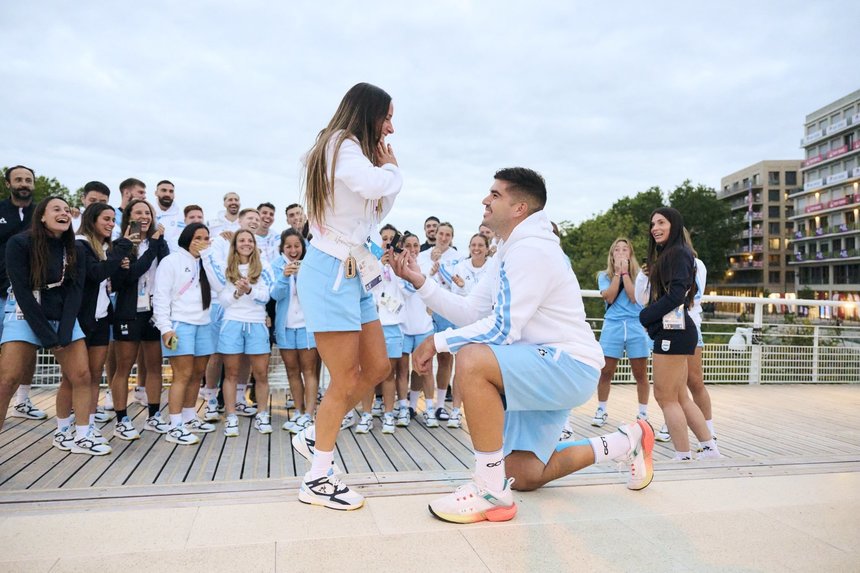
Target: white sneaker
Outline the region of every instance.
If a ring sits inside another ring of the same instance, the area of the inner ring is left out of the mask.
[[[460,428],[462,423],[462,416],[460,411],[453,411],[450,415],[446,425],[449,428]]]
[[[96,456],[108,455],[112,450],[110,446],[105,443],[97,443],[93,437],[89,433],[86,435],[75,439],[70,446],[71,453],[86,454]]]
[[[143,427],[143,431],[149,430],[161,434],[166,434],[170,429],[170,423],[162,419],[160,412],[147,418]]]
[[[52,445],[62,451],[70,451],[74,438],[72,426],[68,426],[63,430],[57,429],[53,436]]]
[[[254,427],[262,434],[270,434],[273,430],[269,413],[267,412],[260,412],[255,416],[254,423]]]
[[[372,417],[381,417],[383,414],[383,403],[381,398],[376,397],[373,402],[371,410]]]
[[[423,415],[424,416],[424,420],[426,427],[430,428],[434,428],[439,427],[439,423],[434,412],[431,410],[426,410]]]
[[[723,457],[720,453],[718,448],[715,443],[713,448],[706,446],[702,446],[701,450],[697,455],[697,459],[701,460],[710,459],[719,459]]]
[[[300,416],[299,412],[295,412],[283,423],[282,428],[283,430],[288,431],[294,434],[298,432],[300,428],[296,428],[296,423]]]
[[[247,404],[243,402],[238,402],[236,405],[236,414],[240,416],[249,417],[255,416],[258,411],[256,407]]]
[[[285,408],[287,409],[291,409],[295,407],[295,404],[293,398],[289,395],[288,395],[285,402]]]
[[[313,425],[313,419],[309,414],[305,413],[298,416],[296,420],[293,428],[292,433],[297,433],[303,429]]]
[[[396,426],[405,427],[409,426],[411,419],[409,411],[409,408],[401,408],[397,416],[396,421]]]
[[[691,457],[687,455],[683,455],[677,452],[676,452],[672,459],[672,461],[688,462],[693,461]]]
[[[108,422],[112,420],[116,417],[116,413],[112,410],[108,411],[103,406],[97,406],[95,414],[95,421],[99,423],[104,423]]]
[[[453,493],[435,500],[428,505],[429,512],[441,520],[454,523],[473,523],[486,520],[493,522],[509,521],[517,514],[517,507],[514,502],[511,487],[514,478],[509,478],[505,480],[503,491],[499,492],[492,491],[472,481],[457,488]]]
[[[395,418],[393,412],[388,412],[383,415],[382,424],[382,434],[395,434]]]
[[[238,419],[236,415],[228,415],[226,419],[224,430],[224,435],[227,437],[239,437],[239,426]]]
[[[168,432],[165,438],[167,442],[182,445],[194,445],[200,443],[200,438],[189,431],[184,424],[171,428]]]
[[[299,501],[307,504],[318,505],[338,510],[353,510],[362,507],[364,503],[364,496],[353,491],[335,476],[331,468],[327,475],[313,480],[309,479],[309,473],[305,475],[299,494]]]
[[[638,413],[636,417],[637,420],[642,420],[648,422],[649,419],[647,413],[643,414],[642,413]]]
[[[145,388],[139,386],[134,388],[133,393],[133,401],[139,404],[144,407],[148,407],[148,402]]]
[[[598,408],[596,411],[591,423],[592,426],[597,427],[602,427],[606,423],[608,416],[607,412],[601,408]]]
[[[193,419],[183,423],[185,429],[192,433],[207,433],[214,432],[216,428],[213,424],[206,422],[195,416]]]
[[[560,442],[573,440],[574,435],[574,431],[571,425],[569,420],[567,420],[564,425],[559,440]]]
[[[47,414],[43,411],[33,405],[29,397],[27,397],[23,402],[15,404],[11,413],[11,417],[18,417],[33,420],[43,420],[47,418]]]
[[[655,440],[663,443],[671,441],[671,437],[668,430],[667,425],[663,424],[658,432],[655,433]]]
[[[112,398],[112,392],[108,389],[105,393],[103,403],[104,401],[104,410],[111,411],[115,410]]]
[[[215,422],[220,421],[221,417],[218,411],[218,404],[216,398],[210,398],[206,403],[205,412],[204,410],[203,420],[207,422]]]
[[[292,438],[291,442],[295,450],[311,464],[315,451],[315,429],[313,424],[301,430]],[[332,467],[334,475],[339,475],[343,473],[337,464],[333,460]]]
[[[630,464],[630,474],[627,484],[628,489],[635,490],[641,490],[648,486],[653,479],[653,464],[652,453],[654,445],[654,432],[649,423],[639,419],[637,422],[621,426],[617,429],[630,440],[630,452],[618,460]]]
[[[114,436],[120,439],[128,441],[139,439],[141,434],[136,430],[128,416],[126,416],[121,420],[117,422],[114,431]]]
[[[342,421],[340,430],[345,430],[353,426],[356,422],[356,412],[353,408],[345,415]]]
[[[97,444],[109,445],[108,441],[102,434],[99,429],[94,425],[89,425],[89,434],[92,439]]]
[[[367,434],[372,430],[373,426],[373,418],[372,414],[364,412],[361,416],[360,422],[356,425],[355,434]]]

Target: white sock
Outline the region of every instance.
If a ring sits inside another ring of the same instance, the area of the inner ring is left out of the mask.
[[[207,402],[211,400],[217,396],[216,389],[204,388],[203,393],[204,396]]]
[[[76,424],[75,429],[76,433],[75,440],[78,440],[85,437],[89,432],[89,426],[77,426]]]
[[[31,385],[25,385],[21,384],[18,388],[16,392],[16,404],[19,404],[25,402],[29,396]]]
[[[334,451],[323,451],[316,448],[308,478],[312,480],[325,476],[331,468],[333,461]]]
[[[617,459],[629,453],[630,449],[630,441],[627,435],[620,432],[616,432],[609,434],[594,438],[588,438],[594,452],[595,463],[600,463]]]
[[[639,407],[639,415],[642,416],[647,416],[647,404],[641,404],[640,402]]]
[[[417,409],[417,403],[420,396],[420,391],[409,391],[409,405],[413,410]]]
[[[425,399],[426,410],[429,411],[435,411],[435,407],[434,400],[432,399]]]
[[[236,395],[236,403],[246,403],[245,394],[246,384],[237,384]]]
[[[405,399],[401,399],[398,403],[401,409],[404,409],[409,407],[410,406],[409,401]]]
[[[607,411],[607,401],[604,401],[600,402],[599,400],[598,405],[598,409],[602,409],[604,412]]]
[[[478,484],[488,488],[492,491],[499,492],[503,490],[506,478],[503,451],[503,449],[493,452],[483,452],[475,451],[476,466],[475,473],[475,480]]]
[[[196,412],[195,408],[187,408],[183,407],[181,413],[181,419],[183,423],[190,421],[196,418]]]
[[[170,417],[170,424],[171,428],[173,428],[181,426],[183,422],[181,413],[177,414],[172,414],[171,412]]]
[[[706,448],[710,449],[712,451],[718,452],[718,448],[715,440],[712,439],[704,442],[701,442],[700,445],[703,449]]]
[[[682,452],[677,450],[673,459],[674,460],[679,461],[686,460],[690,460],[692,459],[692,455],[690,451]]]
[[[95,415],[94,413],[89,415],[89,424],[90,426],[94,426],[95,422]]]
[[[460,408],[453,408],[451,413],[453,417],[455,415],[456,415],[460,413]]]
[[[713,438],[714,435],[715,437],[715,433],[713,425],[713,421],[712,419],[710,420],[705,420],[708,428]]]
[[[70,416],[66,418],[57,418],[57,425],[59,431],[64,431],[69,428],[72,422],[72,417]]]

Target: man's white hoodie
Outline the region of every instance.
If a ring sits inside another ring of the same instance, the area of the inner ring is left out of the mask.
[[[601,371],[604,364],[603,352],[587,322],[580,287],[567,257],[562,250],[544,210],[533,214],[516,226],[507,241],[500,243],[497,253],[485,263],[492,266],[468,296],[462,297],[444,290],[434,281],[427,279],[418,292],[429,307],[459,327],[435,334],[436,351],[455,353],[465,345],[472,343],[502,345],[519,343],[547,346],[566,352],[575,359]]]
[[[164,258],[157,267],[153,297],[153,313],[155,325],[162,334],[174,330],[173,322],[182,322],[195,325],[204,325],[210,323],[210,309],[204,309],[200,281],[200,270],[199,259],[195,258],[184,248]]]

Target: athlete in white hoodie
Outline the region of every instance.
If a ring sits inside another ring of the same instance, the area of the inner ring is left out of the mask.
[[[594,393],[603,363],[602,351],[586,321],[579,284],[543,210],[546,200],[546,188],[542,176],[525,168],[511,168],[498,171],[488,196],[483,201],[485,208],[483,221],[502,239],[485,277],[466,298],[450,293],[424,277],[414,259],[400,255],[395,265],[398,274],[411,282],[428,305],[459,327],[435,334],[418,348],[413,356],[419,371],[427,371],[436,352],[457,352],[455,385],[460,385],[476,458],[475,478],[452,494],[429,503],[431,513],[442,520],[461,523],[510,520],[516,513],[511,487],[515,480],[518,490],[533,490],[550,481],[597,462],[618,459],[631,463],[630,489],[643,489],[652,479],[653,429],[644,421],[622,426],[613,434],[579,442],[556,442],[571,408],[583,404]]]
[[[177,241],[179,249],[162,260],[157,269],[153,297],[153,321],[161,334],[163,355],[169,359],[173,372],[173,379],[168,397],[170,420],[170,428],[165,439],[169,442],[184,445],[193,445],[201,441],[193,434],[211,432],[216,429],[213,425],[198,418],[194,407],[198,390],[196,382],[202,378],[210,355],[214,352],[214,345],[212,341],[210,316],[211,292],[207,276],[202,267],[200,253],[208,246],[209,236],[207,228],[201,223],[190,223],[180,234]]]

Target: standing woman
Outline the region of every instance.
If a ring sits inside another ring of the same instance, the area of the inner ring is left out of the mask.
[[[170,428],[166,437],[167,442],[183,445],[193,445],[201,441],[193,434],[212,432],[216,426],[198,419],[195,406],[198,390],[197,382],[203,378],[209,357],[215,351],[210,325],[211,288],[201,261],[201,252],[209,246],[209,235],[207,227],[201,223],[191,223],[183,229],[177,240],[178,249],[162,260],[157,269],[155,290],[153,294],[153,317],[155,325],[161,333],[162,351],[169,359],[174,374],[168,397]]]
[[[477,233],[470,239],[469,248],[470,256],[457,263],[453,270],[451,291],[461,296],[467,296],[487,271],[487,259],[489,255],[490,241],[483,233]],[[462,421],[461,407],[462,403],[462,398],[456,384],[453,389],[453,408],[447,423],[448,428],[460,428]]]
[[[390,95],[374,85],[359,83],[347,92],[329,123],[320,133],[306,157],[305,194],[312,237],[297,283],[308,330],[314,334],[320,356],[330,372],[331,382],[317,413],[316,424],[294,436],[293,443],[299,453],[312,460],[311,470],[305,475],[299,494],[300,501],[343,510],[357,509],[364,504],[364,497],[351,490],[334,475],[333,460],[336,439],[344,415],[387,374],[390,369],[383,332],[371,293],[364,287],[381,278],[381,267],[366,245],[370,237],[379,242],[377,229],[380,221],[389,213],[402,186],[402,177],[391,147],[383,139],[394,132],[392,120],[394,110]]]
[[[114,413],[97,408],[99,388],[106,360],[110,338],[110,328],[113,318],[113,306],[109,297],[110,289],[109,277],[115,273],[132,251],[133,243],[125,237],[113,242],[111,238],[115,224],[115,209],[106,203],[97,203],[88,207],[83,214],[77,238],[78,255],[84,262],[86,271],[81,308],[77,319],[86,336],[85,340],[89,359],[90,382],[92,405],[89,412],[93,435],[98,438],[99,433],[93,422],[106,422],[113,418]],[[68,415],[64,407],[62,413],[58,405],[58,419],[61,414]],[[57,393],[62,393],[66,384],[65,379]]]
[[[155,279],[158,263],[169,254],[169,248],[162,236],[163,228],[156,228],[154,210],[146,200],[131,200],[125,209],[121,227],[121,235],[129,238],[136,245],[129,258],[129,268],[120,268],[110,279],[116,298],[113,331],[116,360],[116,369],[111,384],[112,394],[118,420],[113,434],[121,440],[137,440],[140,436],[127,414],[128,382],[129,374],[141,348],[146,366],[146,380],[148,412],[144,428],[162,434],[167,433],[170,425],[160,417],[160,401],[162,374],[161,336],[152,321],[152,308],[151,297],[155,287]]]
[[[224,310],[224,320],[219,333],[216,351],[223,356],[225,372],[223,387],[226,414],[225,437],[239,437],[239,426],[237,412],[237,386],[240,382],[243,358],[249,358],[252,373],[255,379],[258,407],[253,426],[261,433],[267,434],[272,432],[271,420],[269,409],[268,362],[271,348],[268,329],[266,325],[266,308],[274,282],[271,267],[261,259],[254,232],[242,228],[231,237],[226,268],[222,270],[207,251],[203,253],[204,266],[211,282],[218,282],[219,299]]]
[[[453,285],[453,269],[459,261],[459,255],[452,245],[454,230],[451,223],[443,222],[438,225],[436,235],[436,244],[433,248],[423,251],[419,256],[417,261],[423,273],[434,280],[446,290],[451,290]],[[432,427],[440,421],[447,421],[450,417],[444,406],[446,395],[452,376],[454,359],[453,354],[445,352],[437,354],[436,393],[435,408],[433,408],[433,400],[425,395],[428,406],[425,412],[425,422],[428,427]],[[434,330],[438,333],[456,326],[434,311],[433,316]]]
[[[296,433],[313,424],[316,408],[318,387],[317,364],[319,357],[317,352],[313,334],[307,332],[304,314],[297,295],[296,282],[301,262],[307,252],[304,239],[299,231],[290,228],[281,233],[280,254],[272,264],[273,274],[276,278],[271,295],[276,302],[274,329],[275,337],[287,374],[290,393],[294,402],[294,414],[283,424],[282,429]]]
[[[84,423],[75,427],[73,437],[70,416],[64,420],[64,426],[59,428],[61,449],[92,455],[104,455],[111,451],[109,446],[95,442],[89,434],[89,425],[85,413],[89,411],[91,399],[87,352],[77,318],[81,303],[85,271],[83,263],[76,250],[70,207],[63,198],[47,197],[35,207],[30,230],[9,238],[6,251],[6,266],[11,284],[0,345],[0,428],[11,397],[19,384],[30,382],[22,378],[32,370],[40,346],[52,351],[72,389],[72,403]]]
[[[640,321],[654,341],[653,367],[654,395],[663,412],[676,451],[675,460],[691,460],[691,454],[687,426],[691,429],[703,446],[714,452],[718,452],[701,410],[691,399],[686,386],[688,356],[694,355],[698,336],[696,327],[688,311],[692,306],[695,293],[695,262],[691,249],[684,237],[682,216],[673,208],[663,207],[655,210],[651,216],[647,265],[650,288],[649,305],[640,312]]]
[[[611,388],[611,382],[616,370],[618,362],[626,352],[637,387],[638,407],[637,419],[647,420],[647,407],[650,391],[647,375],[647,360],[650,353],[650,342],[646,332],[638,322],[643,306],[636,301],[635,282],[640,271],[632,245],[627,238],[617,238],[612,244],[608,253],[606,270],[598,273],[598,287],[605,304],[604,322],[600,337],[605,363],[600,376],[597,390],[598,406],[592,421],[592,426],[601,427],[607,422],[607,403]]]

